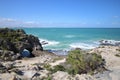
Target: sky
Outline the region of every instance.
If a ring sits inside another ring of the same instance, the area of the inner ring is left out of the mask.
[[[88,28],[92,27],[99,28],[107,28],[105,27],[114,28],[120,28],[120,0],[0,0],[0,27],[73,27]]]

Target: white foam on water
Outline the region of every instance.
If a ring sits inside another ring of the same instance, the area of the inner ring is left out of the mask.
[[[65,35],[65,38],[70,38],[77,37],[75,35]]]
[[[74,43],[70,44],[71,49],[72,48],[76,48],[87,49],[92,49],[98,47],[98,45],[97,44],[93,44],[81,43]]]
[[[41,46],[53,46],[58,44],[61,43],[57,41],[44,39],[41,38],[39,39],[41,44],[43,42],[48,43],[44,45]]]

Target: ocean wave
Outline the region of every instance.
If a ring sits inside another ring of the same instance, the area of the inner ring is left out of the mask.
[[[40,42],[42,45],[43,46],[53,46],[59,44],[60,42],[52,40],[43,39],[39,38]]]
[[[65,35],[65,38],[73,38],[77,36],[74,35]]]
[[[84,43],[74,43],[70,44],[71,49],[72,48],[76,48],[87,49],[92,49],[98,47],[98,44],[92,43],[94,44]]]

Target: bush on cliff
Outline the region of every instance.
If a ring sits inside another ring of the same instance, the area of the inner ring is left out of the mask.
[[[88,73],[94,72],[96,70],[101,69],[99,68],[103,69],[104,67],[104,61],[101,56],[95,53],[89,54],[91,53],[85,53],[79,50],[72,50],[74,51],[70,51],[67,57],[67,63],[71,66],[69,66],[67,71],[71,74],[75,74]]]

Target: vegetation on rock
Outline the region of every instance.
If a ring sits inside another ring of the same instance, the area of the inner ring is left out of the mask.
[[[115,56],[120,57],[120,53],[116,54],[115,55]]]
[[[10,58],[11,56],[9,55],[17,55],[19,52],[19,54],[25,49],[29,50],[31,53],[31,57],[32,56],[35,54],[31,52],[33,51],[34,50],[43,50],[43,49],[40,43],[38,38],[32,35],[27,35],[24,30],[20,29],[14,30],[15,29],[4,28],[0,28],[0,59],[4,60],[14,60]],[[4,55],[5,56],[7,56],[7,59],[5,59]],[[16,58],[18,58],[17,56]]]
[[[58,71],[65,71],[66,69],[61,65],[57,65],[53,67],[50,71],[53,73],[57,72]]]
[[[89,73],[94,72],[96,70],[101,69],[99,68],[103,69],[104,67],[104,62],[105,62],[100,55],[99,55],[95,53],[89,54],[91,53],[85,53],[79,50],[72,50],[74,51],[70,51],[67,57],[67,63],[69,64],[68,71],[70,74],[74,74]]]

